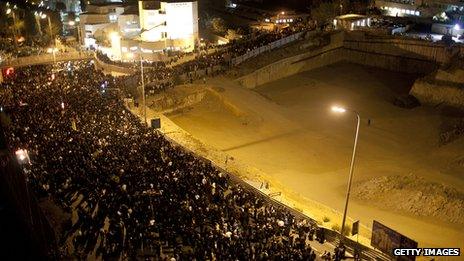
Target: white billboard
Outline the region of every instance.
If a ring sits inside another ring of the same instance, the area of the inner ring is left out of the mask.
[[[179,2],[175,3],[166,3],[166,13],[167,37],[170,39],[188,38],[191,37],[198,32],[197,7],[197,2]]]

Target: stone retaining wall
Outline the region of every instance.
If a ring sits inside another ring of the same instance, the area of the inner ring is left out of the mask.
[[[375,38],[368,36],[361,32],[352,33],[336,32],[330,35],[330,44],[312,50],[306,53],[283,59],[279,61],[263,67],[236,80],[244,87],[251,88],[305,71],[314,69],[342,61],[346,61],[359,64],[377,67],[384,69],[408,73],[428,74],[437,69],[439,65],[449,63],[453,56],[461,55],[461,46],[446,47],[444,44],[410,39],[384,38],[381,37]]]

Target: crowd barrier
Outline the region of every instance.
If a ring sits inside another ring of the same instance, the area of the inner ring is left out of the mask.
[[[255,57],[260,54],[266,52],[268,52],[274,49],[278,48],[287,44],[295,41],[299,39],[306,32],[299,32],[281,39],[260,47],[248,52],[243,55],[233,58],[231,62],[234,66],[238,65],[251,58]]]
[[[105,63],[103,60],[99,59],[98,55],[95,53],[94,52],[93,57],[94,59],[98,68],[104,70],[102,71],[113,72],[123,74],[133,74],[137,71],[136,70],[133,66],[132,68],[125,66],[121,64],[115,64]]]
[[[202,160],[210,163],[222,172],[228,174],[232,182],[239,185],[244,189],[250,192],[259,194],[266,202],[278,206],[283,207],[297,218],[300,219],[307,219],[312,225],[317,225],[317,221],[313,219],[301,212],[275,199],[249,184],[236,175],[222,168],[215,162],[196,153],[190,149],[181,145],[174,140],[164,134],[163,136],[175,146],[195,155]],[[343,240],[347,252],[354,255],[355,250],[359,253],[362,260],[369,260],[388,261],[392,258],[381,252],[363,245],[355,241],[345,237]],[[324,230],[324,236],[326,241],[336,246],[340,243],[340,234],[336,231],[322,227],[318,227]]]
[[[53,54],[44,54],[31,56],[21,57],[9,60],[7,60],[0,64],[0,67],[4,68],[7,67],[19,67],[38,64],[43,64],[57,62],[61,61],[78,60],[90,59],[93,57],[92,52],[85,51],[83,52],[79,52],[75,51],[77,52],[59,53],[55,54],[55,58]]]

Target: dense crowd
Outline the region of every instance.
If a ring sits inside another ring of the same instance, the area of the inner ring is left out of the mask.
[[[41,65],[19,69],[13,78],[6,80],[1,87],[9,96],[2,99],[2,106],[11,119],[6,133],[12,150],[25,149],[29,152],[30,164],[24,164],[29,182],[39,197],[49,197],[65,210],[77,212],[78,220],[68,226],[61,240],[63,246],[69,245],[75,255],[82,258],[94,255],[105,259],[132,258],[150,255],[171,260],[316,260],[316,253],[311,249],[310,242],[318,231],[317,226],[307,219],[298,219],[285,208],[271,204],[265,198],[231,181],[227,174],[223,173],[209,163],[174,145],[157,132],[141,124],[137,118],[126,109],[120,99],[110,90],[119,86],[119,80],[95,70],[91,62],[71,62],[64,64],[58,64],[53,70],[51,65]]]
[[[183,77],[185,82],[190,82],[201,77],[210,75],[221,71],[234,58],[245,54],[255,49],[291,35],[295,33],[313,29],[310,25],[302,23],[276,31],[258,30],[242,38],[221,46],[213,46],[209,45],[199,49],[198,53],[182,53],[172,56],[167,61],[155,62],[143,61],[145,83],[153,83],[148,86],[147,90],[152,93],[164,90],[173,86],[180,80],[175,78]],[[101,61],[110,64],[138,69],[134,76],[137,80],[137,82],[141,83],[139,62],[134,63],[130,62],[113,61],[101,52],[97,52],[97,56]],[[177,62],[188,55],[193,55],[195,58],[184,62]],[[210,48],[215,48],[214,52],[207,52]]]

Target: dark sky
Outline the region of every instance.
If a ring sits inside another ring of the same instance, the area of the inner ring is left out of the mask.
[[[262,0],[263,4],[264,5],[275,8],[284,8],[286,7],[292,9],[301,10],[305,10],[307,6],[308,7],[311,2],[311,0]]]

